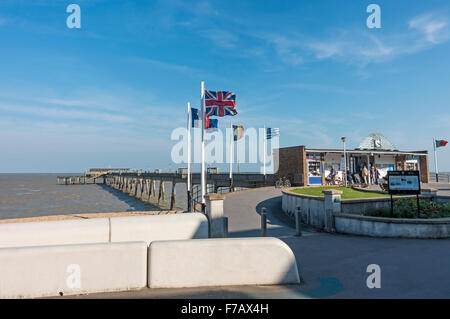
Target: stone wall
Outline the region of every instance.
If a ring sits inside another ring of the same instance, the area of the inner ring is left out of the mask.
[[[282,197],[282,209],[290,218],[294,218],[295,210],[300,206],[300,214],[302,222],[323,230],[327,231],[376,237],[428,238],[450,238],[450,218],[432,219],[407,219],[385,218],[366,216],[362,216],[365,212],[381,208],[386,208],[390,207],[390,198],[347,199],[343,200],[337,199],[333,193],[327,201],[327,196],[323,197],[304,195],[295,193],[288,189],[284,189]],[[427,193],[424,191],[420,198],[434,197],[437,202],[443,203],[450,202],[450,196],[438,196]],[[327,212],[327,207],[331,204],[337,206],[332,213]],[[414,196],[402,196],[395,198],[414,198]],[[338,192],[335,189],[328,192]]]
[[[410,238],[425,238],[438,239],[450,237],[450,218],[434,219],[396,219],[376,217],[366,216],[361,216],[350,214],[335,214],[335,229],[338,233],[362,235],[373,237],[387,237]]]
[[[306,159],[305,146],[295,146],[293,147],[287,147],[278,149],[274,149],[274,163],[276,168],[278,165],[278,171],[274,173],[276,174],[276,179],[284,177],[288,177],[292,185],[302,186],[307,184]]]

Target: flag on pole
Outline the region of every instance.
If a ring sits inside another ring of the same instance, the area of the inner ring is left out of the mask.
[[[237,114],[237,112],[235,109],[236,105],[235,100],[236,102],[236,96],[234,93],[226,91],[211,91],[205,90],[205,105],[206,109],[205,111],[207,116],[217,116],[221,117],[226,116],[233,116]]]
[[[273,137],[279,136],[279,128],[267,128],[266,131],[266,139],[271,139]]]
[[[211,119],[208,117],[206,117],[205,128],[206,131],[209,132],[214,132],[218,131],[218,119]]]
[[[241,125],[233,125],[233,140],[236,141],[240,139],[244,136],[244,127]]]
[[[196,128],[201,128],[200,110],[195,108],[191,108],[191,114],[192,122],[191,127]]]
[[[436,148],[443,147],[445,147],[448,143],[448,141],[444,140],[435,140],[435,142]]]

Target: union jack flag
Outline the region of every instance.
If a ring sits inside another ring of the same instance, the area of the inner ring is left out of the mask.
[[[237,114],[237,111],[235,110],[236,104],[235,105],[236,96],[234,93],[226,91],[211,91],[205,90],[205,96],[206,116],[217,116],[221,117],[226,116],[233,116]]]

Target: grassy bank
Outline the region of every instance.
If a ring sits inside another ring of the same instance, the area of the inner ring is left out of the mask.
[[[377,198],[388,197],[387,195],[373,192],[366,192],[355,190],[350,187],[340,186],[325,186],[321,187],[312,187],[300,188],[292,190],[295,193],[313,196],[318,196],[323,197],[324,195],[322,192],[323,190],[334,189],[343,191],[343,194],[341,195],[341,199],[354,199],[373,198]]]

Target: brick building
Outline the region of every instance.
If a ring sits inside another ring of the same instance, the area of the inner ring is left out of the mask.
[[[370,170],[372,166],[377,168],[381,176],[386,175],[389,170],[419,170],[422,183],[429,183],[428,151],[400,151],[385,137],[379,133],[372,133],[355,149],[350,149],[346,150],[346,164],[353,176],[360,175],[364,165]],[[274,149],[274,165],[279,168],[276,174],[279,178],[284,176],[288,177],[293,185],[321,185],[325,183],[325,179],[329,174],[332,166],[337,173],[338,178],[343,179],[344,161],[344,153],[343,149],[325,149],[311,148],[304,146],[294,146]]]

